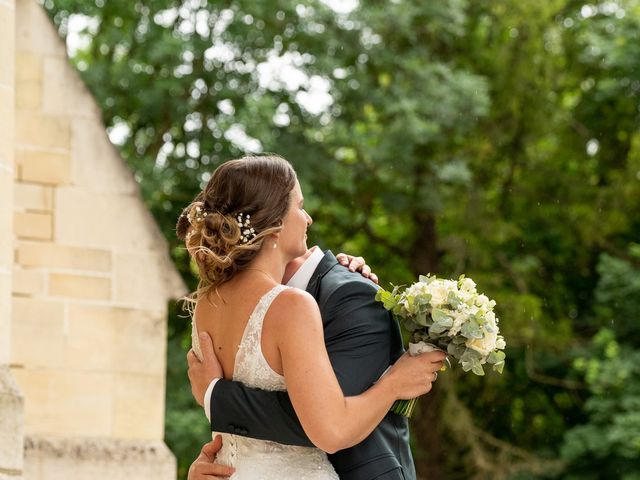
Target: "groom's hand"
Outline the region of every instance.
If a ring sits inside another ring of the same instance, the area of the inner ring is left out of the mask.
[[[188,472],[188,480],[202,480],[223,479],[227,478],[234,473],[235,469],[215,463],[215,459],[217,452],[222,448],[222,440],[220,435],[217,435],[214,440],[204,445],[199,455],[191,465]]]
[[[370,267],[366,263],[365,259],[362,257],[356,257],[343,253],[337,253],[336,258],[340,264],[348,268],[352,272],[359,272],[363,277],[368,278],[375,283],[378,284],[378,278],[376,274],[372,272]]]
[[[199,405],[203,406],[206,391],[213,379],[223,377],[223,373],[222,368],[214,352],[212,341],[208,333],[202,331],[199,335],[200,345],[203,357],[202,363],[191,349],[187,354],[188,370],[188,375],[192,390],[192,394]]]

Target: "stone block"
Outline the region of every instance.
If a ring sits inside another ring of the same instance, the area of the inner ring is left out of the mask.
[[[166,311],[156,312],[124,308],[116,310],[117,315],[115,319],[115,330],[116,334],[112,345],[115,362],[115,368],[117,372],[155,375],[159,378],[164,378],[166,367]]]
[[[11,340],[11,330],[12,308],[11,296],[12,280],[11,272],[7,267],[0,269],[0,366],[9,364],[10,360]]]
[[[72,175],[71,158],[69,154],[38,150],[30,150],[19,148],[16,152],[16,163],[20,165],[20,180],[28,182],[35,182],[54,185],[69,184],[72,180]]]
[[[113,193],[134,196],[138,194],[139,188],[130,169],[126,165],[115,148],[109,140],[99,115],[90,120],[82,119],[76,119],[72,121],[72,154],[75,183],[85,189],[98,193]]]
[[[14,216],[14,233],[18,238],[25,239],[34,239],[51,240],[52,238],[53,224],[53,216],[49,213],[16,212]]]
[[[13,262],[13,246],[14,242],[13,231],[13,182],[12,173],[6,170],[0,169],[0,269],[4,268],[9,269]]]
[[[155,269],[150,271],[149,278],[162,278],[163,286],[162,291],[165,298],[176,298],[185,293],[185,287],[167,253],[167,243],[156,225],[154,220],[137,193],[134,195],[98,194],[82,188],[56,188],[55,195],[56,214],[54,220],[54,238],[61,243],[79,243],[88,245],[113,248],[117,252],[132,252],[157,255],[153,261]],[[79,218],[87,220],[81,223]],[[99,211],[99,219],[95,214]]]
[[[113,375],[105,373],[57,370],[44,368],[36,369],[13,369],[14,376],[24,395],[25,401],[25,434],[30,435],[35,434],[57,436],[64,435],[88,437],[93,436],[112,437],[113,385]]]
[[[54,438],[30,435],[25,438],[25,467],[24,480],[93,480],[97,479],[124,480],[150,479],[157,480],[176,480],[176,459],[164,443],[158,440],[150,441],[140,441],[109,438],[75,438],[58,436]]]
[[[111,297],[111,282],[110,278],[81,275],[76,275],[56,273],[50,273],[48,281],[50,295],[60,297],[81,299],[94,300],[109,300]]]
[[[14,185],[14,192],[15,208],[18,210],[22,210],[46,212],[51,211],[53,207],[53,188],[49,186],[23,183],[19,182]]]
[[[20,83],[27,81],[31,81],[40,82],[43,77],[43,59],[42,55],[33,53],[24,52],[20,52],[20,54],[16,56],[16,80]]]
[[[163,272],[158,268],[161,263],[160,253],[133,252],[129,253],[122,253],[116,252],[114,256],[115,267],[113,276],[117,279],[114,293],[116,301],[145,308],[161,308],[165,303],[167,298],[166,283]]]
[[[61,116],[45,115],[36,112],[23,110],[17,110],[16,117],[16,140],[19,145],[46,148],[56,148],[68,150],[70,147],[70,121],[68,117]]]
[[[42,88],[43,94],[42,111],[47,114],[71,116],[75,118],[82,118],[85,122],[88,118],[102,125],[100,111],[88,90],[84,84],[75,68],[71,65],[66,57],[44,57],[44,75]]]
[[[39,109],[42,103],[42,78],[43,80],[42,56],[34,53],[21,52],[16,58],[16,107],[19,109]]]
[[[148,251],[165,247],[166,243],[161,236],[150,214],[146,209],[141,199],[136,195],[100,194],[78,188],[59,188],[55,193],[56,215],[54,229],[55,238],[64,243],[79,243],[85,245],[112,247],[138,251]]]
[[[113,320],[116,315],[114,307],[104,307],[70,304],[68,314],[68,342],[65,354],[67,367],[72,369],[74,365],[82,365],[83,369],[94,371],[113,372],[115,368],[114,350],[113,346],[115,336],[126,333],[117,331],[117,323]]]
[[[166,363],[166,312],[155,314],[142,310],[103,306],[78,305],[70,304],[68,315],[68,335],[67,366],[82,361],[87,369],[96,370],[107,370],[111,372],[153,374],[164,378]]]
[[[23,52],[39,53],[43,55],[64,57],[67,55],[66,51],[66,47],[64,43],[57,33],[52,23],[43,9],[38,3],[30,0],[16,0],[16,48],[18,56]]]
[[[15,76],[15,51],[14,47],[15,43],[15,10],[11,4],[0,3],[0,44],[3,48],[0,48],[0,64],[3,68],[0,68],[0,88],[12,88]]]
[[[20,110],[36,110],[40,109],[42,102],[42,84],[38,81],[24,80],[26,81],[19,81],[16,87],[15,93],[16,103],[16,108]]]
[[[23,423],[24,419],[23,414],[23,398],[18,388],[8,367],[4,366],[0,366],[0,472],[10,472],[15,475],[19,474],[23,466]]]
[[[121,438],[150,439],[159,439],[163,437],[165,388],[164,383],[164,375],[153,375],[119,374],[115,376],[114,420],[114,436]]]
[[[13,88],[4,88],[0,87],[0,172],[8,172],[13,175],[14,165],[14,92]]]
[[[13,267],[12,288],[13,295],[26,296],[41,296],[45,294],[45,274],[42,270],[36,269],[25,269],[18,267]]]
[[[17,260],[18,264],[27,267],[62,268],[98,272],[108,272],[112,269],[111,253],[109,250],[99,249],[43,243],[29,242],[23,241],[18,243],[17,254]]]
[[[64,365],[64,353],[66,341],[65,336],[65,327],[64,304],[58,301],[19,297],[14,297],[12,302],[13,310],[13,318],[11,332],[11,363],[35,368],[40,367],[50,368]]]

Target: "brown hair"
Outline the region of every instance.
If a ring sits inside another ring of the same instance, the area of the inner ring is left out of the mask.
[[[243,270],[257,255],[267,237],[281,230],[283,220],[289,208],[289,199],[296,182],[296,173],[288,161],[276,155],[249,156],[223,163],[214,172],[206,187],[184,211],[178,220],[176,229],[178,237],[186,242],[187,249],[198,267],[200,281],[197,290],[191,297],[191,301],[195,302],[229,280],[239,271]],[[256,235],[246,243],[241,241],[242,232],[237,220],[238,214],[250,215],[250,223]]]

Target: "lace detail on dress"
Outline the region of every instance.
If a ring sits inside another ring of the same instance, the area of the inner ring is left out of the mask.
[[[248,321],[235,359],[233,379],[253,387],[268,390],[286,390],[284,377],[275,372],[270,366],[262,353],[261,345],[262,331],[264,319],[274,299],[284,290],[291,287],[277,285],[263,296],[256,306]]]
[[[338,476],[328,460],[326,453],[316,448],[292,446],[223,433],[223,445],[217,456],[217,462],[236,468],[236,472],[229,478],[233,480],[258,480],[269,479],[292,480],[338,480]],[[284,290],[291,287],[277,285],[265,294],[258,302],[248,321],[235,359],[233,379],[251,387],[274,391],[285,391],[285,379],[272,369],[262,353],[261,345],[262,331],[264,319],[274,299]],[[192,322],[192,347],[197,357],[202,359],[195,318]],[[213,438],[218,434],[213,431]]]

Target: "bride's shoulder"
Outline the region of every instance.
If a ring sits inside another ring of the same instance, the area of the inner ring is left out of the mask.
[[[316,305],[314,298],[306,291],[292,287],[287,287],[282,290],[276,298],[274,304],[277,303],[281,306],[292,307],[304,307],[311,304]]]
[[[295,288],[286,288],[280,292],[273,302],[271,308],[272,317],[284,321],[288,318],[294,317],[301,318],[312,318],[317,312],[319,316],[317,303],[313,297],[305,291]]]

